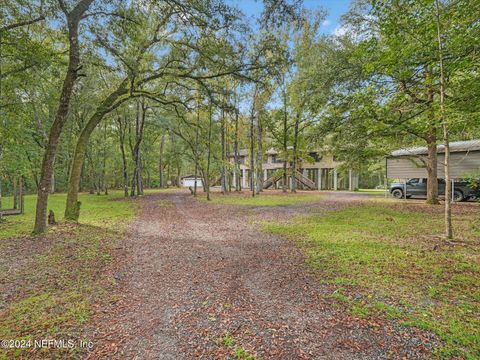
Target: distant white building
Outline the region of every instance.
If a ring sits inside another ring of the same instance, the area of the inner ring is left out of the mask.
[[[192,187],[192,189],[195,185],[195,175],[189,175],[181,178],[181,183],[182,187],[187,187],[185,188]],[[202,187],[203,185],[202,178],[198,176],[197,177],[197,187]]]

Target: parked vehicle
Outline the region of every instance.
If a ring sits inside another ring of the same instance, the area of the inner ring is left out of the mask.
[[[398,182],[392,183],[390,187],[390,192],[392,196],[398,199],[409,198],[413,196],[426,197],[427,193],[427,178],[411,178],[406,183]],[[453,200],[457,202],[472,199],[480,199],[480,188],[472,188],[468,182],[464,181],[459,181],[454,183]],[[439,195],[445,195],[445,179],[438,179],[438,191]],[[404,193],[406,187],[406,194]]]

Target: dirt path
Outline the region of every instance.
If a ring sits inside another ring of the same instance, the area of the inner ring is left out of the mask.
[[[252,223],[263,211],[251,208],[213,205],[195,201],[184,192],[152,194],[141,201],[142,212],[130,228],[124,243],[126,256],[115,276],[118,280],[118,301],[95,315],[93,338],[96,348],[85,356],[89,358],[149,359],[232,358],[234,347],[240,347],[263,359],[356,359],[417,358],[428,357],[429,349],[428,340],[415,330],[402,328],[393,323],[373,322],[352,317],[332,300],[323,296],[333,291],[310,275],[299,250],[287,240],[261,232]],[[229,332],[236,343],[228,348],[217,340]],[[341,197],[323,202],[327,208],[335,207],[343,201]],[[278,216],[289,214],[283,207]]]

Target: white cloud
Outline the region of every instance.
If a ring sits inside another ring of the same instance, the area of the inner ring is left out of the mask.
[[[321,25],[324,27],[327,27],[331,25],[331,21],[327,19],[323,21]]]
[[[349,30],[348,28],[343,25],[337,25],[332,32],[333,35],[340,37],[345,35]]]

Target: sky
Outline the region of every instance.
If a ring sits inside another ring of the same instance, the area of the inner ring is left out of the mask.
[[[335,29],[339,28],[340,17],[348,11],[351,0],[304,0],[304,6],[309,9],[315,9],[321,7],[327,10],[328,14],[320,29],[322,33],[329,34],[335,32]],[[237,6],[248,16],[252,16],[261,12],[262,8],[262,0],[227,0],[231,4]]]

